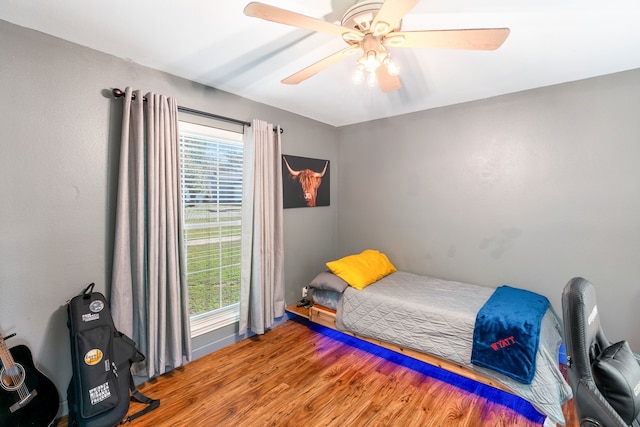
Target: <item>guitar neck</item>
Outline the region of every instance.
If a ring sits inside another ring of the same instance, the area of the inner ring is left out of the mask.
[[[0,359],[5,370],[9,370],[14,367],[15,363],[11,354],[1,333],[0,335]]]

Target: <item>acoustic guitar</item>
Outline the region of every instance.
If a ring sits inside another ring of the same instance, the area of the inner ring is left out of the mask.
[[[55,419],[59,406],[59,396],[56,387],[49,379],[36,369],[30,350],[25,345],[17,345],[9,350],[4,339],[0,333],[0,358],[2,362],[2,368],[0,372],[0,427],[43,427],[55,425]]]

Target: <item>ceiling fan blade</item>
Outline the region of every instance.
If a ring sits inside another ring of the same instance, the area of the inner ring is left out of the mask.
[[[273,6],[258,2],[250,2],[244,9],[245,15],[283,24],[342,37],[346,34],[349,34],[357,39],[362,39],[365,35],[359,31],[307,16]]]
[[[339,62],[354,53],[362,50],[356,46],[350,46],[325,58],[282,80],[282,83],[287,84],[297,84],[313,76],[324,69],[334,64]]]
[[[380,89],[385,93],[393,91],[402,88],[402,84],[398,76],[390,74],[385,64],[381,64],[376,70],[376,75]]]
[[[447,30],[433,30],[401,32],[393,32],[383,39],[383,44],[387,46],[410,48],[431,48],[454,49],[477,50],[494,50],[500,47],[506,39],[510,32],[509,28],[494,28],[490,29],[469,29]]]
[[[383,35],[388,33],[394,29],[408,12],[417,4],[419,0],[385,0],[382,6],[375,17],[371,25],[372,32],[377,36]]]

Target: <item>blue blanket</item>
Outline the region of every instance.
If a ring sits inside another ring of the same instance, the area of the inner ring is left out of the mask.
[[[471,360],[473,364],[494,370],[525,384],[531,384],[535,371],[535,364],[539,341],[539,336],[541,321],[550,303],[546,297],[532,292],[507,286],[501,286],[496,290],[477,314],[473,338],[473,343]]]

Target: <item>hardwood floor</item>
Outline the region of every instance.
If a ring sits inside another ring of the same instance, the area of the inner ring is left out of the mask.
[[[139,388],[148,396],[162,399],[159,408],[130,423],[130,427],[153,426],[341,426],[435,426],[477,427],[484,426],[533,426],[532,422],[508,408],[429,377],[418,372],[313,331],[302,321],[290,320],[260,336],[250,338],[197,360],[145,384]],[[572,406],[567,403],[565,411],[569,426],[577,426]],[[132,402],[131,412],[141,409]],[[58,426],[67,427],[64,418]]]

